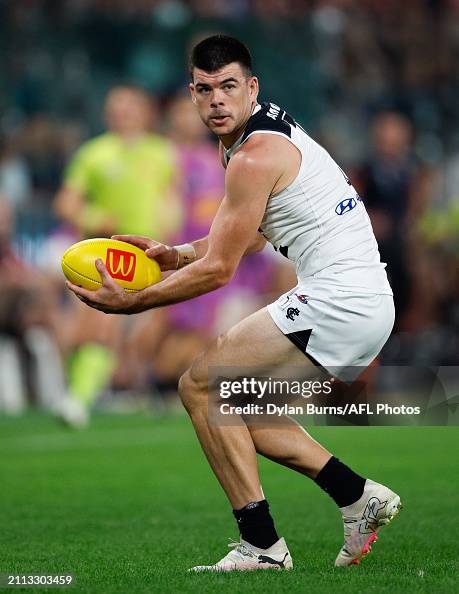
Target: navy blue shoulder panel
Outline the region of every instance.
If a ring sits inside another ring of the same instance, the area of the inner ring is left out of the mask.
[[[251,117],[248,121],[242,137],[241,142],[244,142],[250,134],[256,131],[271,131],[283,134],[290,138],[291,138],[291,128],[296,127],[296,123],[291,116],[274,104],[265,102],[267,103],[261,103],[261,109]]]

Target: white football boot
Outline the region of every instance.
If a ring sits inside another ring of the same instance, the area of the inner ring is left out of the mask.
[[[202,566],[196,566],[188,570],[197,572],[204,571],[218,572],[235,571],[245,571],[265,569],[293,569],[293,564],[292,559],[286,544],[284,538],[280,538],[277,542],[267,549],[260,549],[241,539],[240,542],[228,544],[232,549],[226,556],[214,565]]]
[[[335,566],[347,566],[360,563],[361,559],[370,552],[372,543],[377,540],[377,532],[381,526],[389,524],[402,507],[399,496],[383,485],[367,479],[365,485],[364,491],[360,499],[352,505],[341,508],[344,524],[344,544],[335,561]]]

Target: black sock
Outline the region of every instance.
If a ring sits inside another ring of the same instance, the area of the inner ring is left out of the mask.
[[[344,507],[355,503],[363,494],[366,479],[357,474],[335,457],[332,457],[325,465],[316,477],[315,481],[336,503],[340,507]]]
[[[273,519],[270,514],[268,501],[266,500],[255,502],[251,502],[243,508],[239,510],[232,510],[237,521],[240,534],[242,539],[255,546],[261,549],[267,549],[280,539],[275,528]]]

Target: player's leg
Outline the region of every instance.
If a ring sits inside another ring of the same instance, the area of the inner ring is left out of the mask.
[[[215,341],[207,351],[198,357],[190,369],[181,379],[179,389],[182,400],[190,416],[203,449],[214,472],[230,500],[241,534],[241,543],[215,566],[198,567],[194,569],[229,570],[233,569],[290,568],[292,563],[285,541],[279,538],[259,481],[256,450],[249,430],[244,422],[230,426],[209,421],[209,408],[208,377],[209,366],[236,366],[240,368],[243,361],[245,370],[274,368],[280,365],[310,364],[311,372],[315,372],[313,366],[276,327],[265,309],[245,319]],[[304,440],[303,449],[304,465],[314,475],[330,457],[329,453],[303,432],[298,441]],[[277,439],[274,430],[272,439]],[[292,450],[291,457],[296,458]]]
[[[335,566],[346,566],[358,563],[371,549],[371,545],[376,539],[379,528],[390,523],[397,514],[401,507],[400,497],[388,488],[374,481],[362,477],[354,472],[335,457],[331,457],[318,473],[306,463],[309,446],[305,449],[305,442],[301,434],[305,431],[292,419],[284,417],[279,421],[279,426],[273,432],[273,426],[263,426],[257,423],[248,426],[257,451],[269,459],[295,470],[312,478],[326,492],[330,495],[340,509],[344,523],[344,543],[335,561]]]
[[[232,503],[244,539],[244,523],[249,526],[249,538],[253,539],[261,529],[262,538],[277,536],[266,506],[253,507],[253,503],[260,503],[264,499],[259,482],[255,451],[315,479],[318,485],[331,495],[338,505],[344,509],[360,500],[364,490],[365,480],[335,458],[307,434],[300,426],[293,422],[263,429],[245,426],[242,422],[239,426],[224,427],[209,423],[208,414],[208,365],[240,366],[242,360],[245,367],[276,367],[284,365],[310,367],[312,373],[316,372],[312,362],[281,333],[265,309],[244,320],[215,342],[208,351],[199,357],[180,382],[180,394],[192,420],[204,450],[215,473]]]
[[[179,386],[180,396],[191,418],[199,439],[211,466],[235,510],[263,496],[259,481],[256,457],[257,451],[279,461],[284,460],[301,468],[304,473],[314,477],[330,458],[331,454],[310,437],[302,428],[295,424],[283,430],[281,425],[271,428],[269,451],[263,451],[266,440],[260,436],[260,448],[256,447],[247,425],[243,422],[229,426],[209,422],[208,370],[210,366],[241,367],[242,361],[245,370],[274,369],[283,366],[309,366],[312,374],[317,373],[314,364],[297,349],[280,331],[272,320],[266,309],[262,309],[242,321],[216,340],[209,349],[197,358],[190,369],[182,376]]]
[[[374,359],[389,336],[393,324],[394,310],[392,298],[388,295],[361,295],[329,290],[313,284],[307,288],[297,287],[268,307],[269,312],[279,329],[293,341],[303,353],[312,353],[315,359],[349,378],[356,375]],[[258,425],[248,426],[257,449],[268,457],[312,477],[318,485],[332,497],[342,513],[344,528],[344,543],[335,561],[335,565],[344,566],[356,563],[370,550],[379,527],[390,522],[401,506],[399,496],[383,485],[359,476],[332,456],[316,476],[310,473],[298,459],[288,457],[289,450],[279,459],[279,441],[283,435],[286,442],[291,441],[290,435],[299,434],[292,421],[291,427],[283,427],[277,433],[277,438],[272,448],[270,437],[273,430]]]
[[[312,377],[318,373],[314,364],[287,339],[273,322],[267,310],[263,309],[238,324],[213,343],[211,347],[196,360],[191,368],[181,379],[179,389],[182,400],[191,418],[199,439],[211,466],[231,502],[241,535],[243,546],[239,546],[216,565],[204,568],[220,570],[291,566],[291,560],[283,538],[279,539],[260,485],[256,455],[257,451],[278,462],[296,469],[315,479],[332,460],[333,471],[340,474],[339,479],[340,487],[348,492],[358,492],[354,499],[360,497],[364,480],[338,461],[299,426],[295,423],[270,427],[270,439],[255,430],[252,435],[244,422],[229,427],[209,420],[208,370],[210,366],[240,367],[243,361],[245,373],[251,370],[298,366],[309,369]],[[326,489],[330,481],[326,480],[321,486]]]

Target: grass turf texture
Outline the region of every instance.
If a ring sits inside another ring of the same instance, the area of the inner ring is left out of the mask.
[[[343,538],[340,516],[332,501],[305,477],[261,459],[261,479],[280,533],[286,537],[296,566],[292,572],[263,571],[241,574],[189,574],[185,570],[192,565],[215,562],[227,552],[227,538],[237,536],[231,511],[202,454],[188,419],[183,416],[152,418],[141,416],[95,416],[89,429],[78,433],[64,429],[47,416],[31,415],[17,419],[0,417],[0,512],[2,516],[0,536],[0,573],[75,574],[78,584],[66,591],[74,593],[230,593],[341,593],[458,592],[456,559],[457,485],[453,480],[453,452],[457,450],[458,428],[344,428],[314,427],[312,434],[361,473],[388,484],[400,494],[405,507],[390,527],[383,528],[371,554],[358,567],[335,569],[333,563]],[[51,592],[61,591],[55,588],[15,588],[0,591]]]

